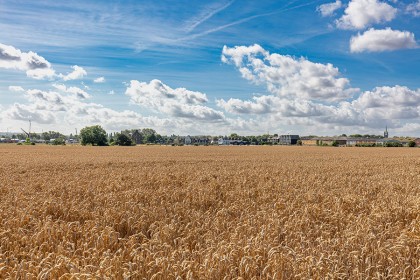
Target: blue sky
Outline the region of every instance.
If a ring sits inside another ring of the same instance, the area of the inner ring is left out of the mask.
[[[133,128],[151,127],[164,134],[206,134],[223,135],[235,132],[240,134],[281,133],[336,135],[343,133],[382,133],[386,124],[394,135],[420,135],[420,52],[418,39],[420,28],[420,1],[390,1],[368,0],[334,1],[125,1],[121,2],[101,1],[0,1],[0,131],[18,130],[32,120],[34,131],[58,130],[68,134],[87,125],[99,124],[109,131]]]

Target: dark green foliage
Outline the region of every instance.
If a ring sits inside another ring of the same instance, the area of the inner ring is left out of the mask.
[[[126,134],[120,133],[116,135],[118,136],[117,137],[115,141],[115,145],[124,146],[132,146],[134,144],[130,137],[129,138]]]
[[[148,134],[150,135],[146,135],[146,143],[155,143],[157,138],[156,139],[156,134]]]
[[[65,145],[65,139],[61,137],[54,139],[51,144],[54,145]]]
[[[350,137],[355,138],[360,138],[364,136],[360,134],[359,134],[351,134]]]
[[[375,143],[359,143],[354,146],[358,147],[375,147],[378,145]]]
[[[65,136],[64,135],[58,132],[53,131],[49,131],[47,132],[43,132],[40,136],[40,138],[42,134],[42,139],[47,140],[47,141],[51,139],[54,139],[63,138],[64,140]]]
[[[101,126],[97,125],[94,126],[86,127],[81,130],[80,133],[81,139],[82,137],[81,143],[82,145],[86,145],[90,144],[94,146],[104,146],[108,145],[107,140],[107,136],[106,132]]]
[[[402,144],[398,142],[387,142],[383,144],[385,145],[383,146],[388,147],[402,147]]]
[[[408,146],[411,147],[415,147],[416,146],[416,142],[411,140],[411,141],[408,142]]]

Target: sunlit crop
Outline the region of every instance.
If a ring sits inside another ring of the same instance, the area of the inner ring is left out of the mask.
[[[0,147],[0,279],[182,279],[420,279],[420,149],[398,148],[259,147],[166,147],[142,146],[132,147],[26,146],[4,145]]]

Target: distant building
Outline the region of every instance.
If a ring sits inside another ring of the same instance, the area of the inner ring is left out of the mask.
[[[209,145],[211,141],[211,140],[212,139],[207,136],[195,136],[193,137],[192,138],[192,144],[197,145]]]
[[[276,136],[268,138],[267,141],[273,144],[286,145],[296,145],[298,140],[300,139],[299,136],[300,135],[278,135],[280,136]]]
[[[218,139],[218,145],[229,145],[231,144],[231,140],[230,140],[226,138],[222,138],[222,137]]]
[[[241,140],[230,140],[230,145],[248,145],[249,143],[245,141]]]
[[[185,137],[184,140],[184,144],[187,145],[191,145],[192,141],[191,137],[189,135]]]
[[[283,145],[296,145],[298,140],[300,139],[299,136],[300,135],[282,135],[278,136],[279,141],[278,144]]]
[[[381,141],[383,146],[386,146],[392,144],[390,145],[395,145],[400,144],[402,147],[403,143],[401,141],[394,139],[384,139]]]
[[[374,145],[381,143],[382,145],[381,139],[375,138],[357,137],[355,138],[347,138],[346,144],[349,146],[364,145],[371,145],[376,144]]]
[[[220,139],[219,137],[217,144],[220,145],[248,145],[249,143],[245,141],[237,139],[238,140],[234,140],[226,138],[221,137]]]
[[[302,141],[302,145],[313,146],[317,145],[317,138],[315,137],[301,137],[300,140]]]
[[[142,138],[143,138],[140,132],[138,131],[140,130],[135,130],[131,135],[132,142],[133,141],[137,144],[141,144],[142,142]]]

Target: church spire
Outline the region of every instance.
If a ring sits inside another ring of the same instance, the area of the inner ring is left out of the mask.
[[[384,138],[388,138],[389,134],[388,135],[387,125],[386,128],[384,132]]]

